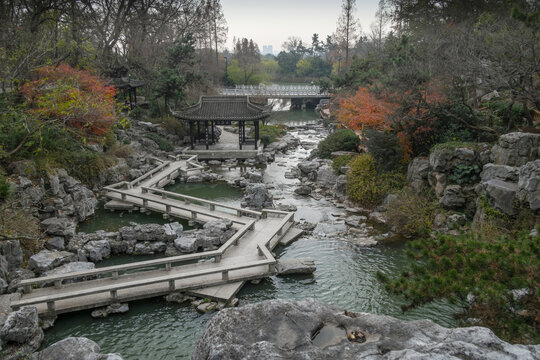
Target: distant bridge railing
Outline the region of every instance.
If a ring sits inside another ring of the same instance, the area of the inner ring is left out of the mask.
[[[331,97],[327,91],[321,91],[320,87],[315,85],[261,85],[256,86],[250,85],[237,85],[233,88],[223,88],[219,89],[220,95],[231,96],[256,96],[273,98],[326,98]]]

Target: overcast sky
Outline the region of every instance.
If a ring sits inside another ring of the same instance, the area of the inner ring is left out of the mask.
[[[272,45],[275,53],[281,51],[281,45],[291,36],[297,36],[303,39],[305,43],[311,43],[311,37],[313,33],[318,33],[320,39],[325,40],[327,35],[331,35],[335,30],[341,11],[342,0],[221,0],[223,10],[228,26],[227,48],[232,49],[233,37],[240,38],[244,37],[253,39],[262,51],[263,45]],[[379,0],[357,0],[356,9],[356,17],[359,21],[364,32],[369,32],[370,25],[373,21]]]

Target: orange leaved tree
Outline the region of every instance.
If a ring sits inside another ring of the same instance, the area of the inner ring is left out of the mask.
[[[363,131],[368,129],[383,130],[389,130],[391,126],[388,116],[393,114],[399,106],[387,100],[377,97],[364,87],[360,87],[357,91],[354,96],[344,98],[339,101],[339,108],[336,114],[338,121],[350,129]]]
[[[114,87],[106,85],[103,80],[87,71],[73,68],[65,63],[58,66],[49,66],[38,69],[37,74],[37,80],[26,83],[20,90],[26,98],[29,112],[44,124],[63,125],[74,130],[80,130],[82,137],[91,137],[100,136],[109,131],[116,119],[115,112],[115,99],[116,91]]]

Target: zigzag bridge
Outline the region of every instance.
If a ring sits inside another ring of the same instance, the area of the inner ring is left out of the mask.
[[[106,187],[106,196],[111,199],[110,206],[123,206],[130,205],[180,218],[193,220],[202,223],[219,218],[232,220],[236,233],[217,250],[93,269],[91,270],[24,280],[18,285],[25,290],[20,300],[10,302],[13,309],[29,305],[36,306],[41,315],[52,315],[110,305],[114,303],[125,302],[165,295],[175,291],[183,291],[197,296],[229,301],[248,280],[259,279],[275,274],[276,260],[270,251],[281,242],[286,243],[299,234],[299,230],[293,228],[294,213],[271,210],[254,211],[166,191],[161,189],[178,177],[185,177],[201,170],[202,166],[196,162],[196,156],[190,157],[177,156],[169,161],[158,160],[162,163],[146,174],[130,182],[122,182]],[[54,284],[54,286],[38,288],[45,284]]]

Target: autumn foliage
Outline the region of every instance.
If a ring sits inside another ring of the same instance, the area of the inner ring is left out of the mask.
[[[39,119],[46,120],[52,120],[56,119],[64,123],[69,127],[80,130],[87,135],[102,135],[107,132],[115,121],[114,100],[116,93],[115,87],[108,86],[99,77],[92,75],[89,71],[76,69],[66,64],[61,64],[57,66],[49,66],[38,69],[36,80],[25,84],[20,91],[26,97],[30,112]]]
[[[360,87],[357,91],[354,96],[343,98],[339,101],[339,109],[336,114],[338,121],[350,129],[363,131],[368,129],[383,130],[389,130],[391,126],[390,121],[388,117],[394,113],[398,106],[386,99],[378,98],[365,87]]]

